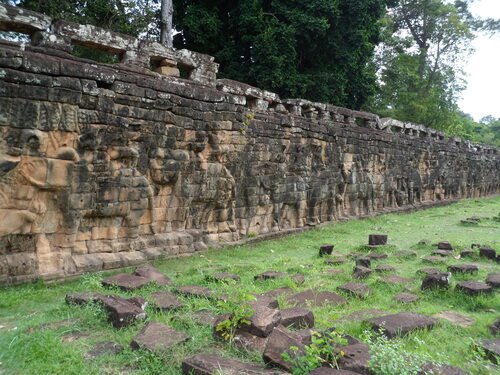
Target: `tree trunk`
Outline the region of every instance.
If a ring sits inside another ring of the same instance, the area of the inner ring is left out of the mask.
[[[172,25],[173,5],[172,0],[162,0],[161,9],[161,23],[160,42],[170,48],[173,48],[173,34]]]

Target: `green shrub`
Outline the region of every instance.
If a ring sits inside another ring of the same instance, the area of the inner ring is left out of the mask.
[[[228,298],[219,302],[219,306],[223,314],[230,314],[229,318],[221,322],[217,325],[216,330],[221,333],[221,335],[225,340],[230,341],[233,339],[238,328],[245,324],[251,324],[248,320],[253,314],[253,310],[250,305],[249,302],[257,300],[252,294],[247,291],[239,288],[236,292],[232,292],[228,294]],[[234,283],[229,282],[230,289],[234,289]]]

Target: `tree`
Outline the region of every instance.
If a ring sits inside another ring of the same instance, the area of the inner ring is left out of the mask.
[[[161,0],[161,23],[160,38],[160,42],[170,48],[173,48],[173,32],[172,27],[173,7],[172,0]]]
[[[479,31],[495,32],[499,25],[498,20],[474,18],[469,9],[470,1],[456,1],[452,3],[442,0],[399,0],[384,19],[383,46],[379,49],[378,60],[381,88],[370,109],[401,120],[419,122],[427,126],[444,130],[451,134],[460,121],[460,114],[456,103],[461,92],[466,86],[463,71],[463,66],[472,50],[471,42],[475,37],[474,32]]]
[[[241,81],[279,93],[282,97],[302,97],[311,100],[358,108],[376,91],[375,67],[371,63],[375,46],[379,41],[379,19],[384,14],[386,1],[373,0],[179,0],[175,2],[175,28],[181,32],[174,37],[174,45],[179,48],[186,48],[214,55],[220,66],[220,76]]]

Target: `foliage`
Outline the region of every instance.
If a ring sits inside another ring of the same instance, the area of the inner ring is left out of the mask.
[[[479,143],[491,145],[496,147],[500,147],[500,118],[495,118],[491,116],[487,116],[480,120],[480,122],[476,122],[468,115],[461,113],[457,113],[458,118],[457,125],[453,130],[454,135],[456,135],[468,140]]]
[[[405,350],[397,340],[391,340],[382,334],[376,338],[371,331],[365,331],[366,340],[370,347],[370,354],[369,369],[376,375],[419,375],[423,366],[431,359],[430,356],[423,354],[410,353]],[[416,351],[426,343],[415,337],[411,337],[412,342]]]
[[[257,300],[254,296],[244,289],[239,288],[234,292],[234,282],[229,282],[230,288],[232,291],[227,298],[224,299],[219,302],[219,306],[223,314],[228,314],[228,318],[221,322],[216,327],[216,331],[220,332],[222,337],[227,341],[231,341],[234,337],[237,330],[239,328],[243,325],[248,325],[251,323],[248,319],[254,314],[249,302]]]
[[[378,67],[381,84],[380,91],[367,107],[381,115],[393,117],[403,121],[412,121],[453,134],[459,131],[455,129],[460,126],[461,118],[457,104],[460,94],[466,87],[463,70],[466,59],[472,51],[471,41],[476,37],[475,31],[485,31],[493,33],[499,29],[499,20],[474,18],[469,9],[469,1],[421,0],[400,0],[387,14],[383,21],[383,43],[378,51],[376,63]]]
[[[275,0],[271,1],[257,0],[180,0],[175,2],[174,23],[179,32],[174,39],[174,45],[179,48],[186,48],[214,55],[220,66],[220,75],[276,92],[284,97],[301,97],[316,101],[327,102],[358,109],[375,91],[375,73],[371,61],[375,47],[379,41],[379,20],[385,9],[386,0]]]
[[[292,363],[293,367],[292,372],[295,375],[303,375],[308,374],[314,369],[323,366],[328,365],[332,367],[338,368],[337,361],[343,354],[343,352],[337,348],[343,345],[347,345],[347,340],[343,338],[341,334],[335,331],[329,331],[321,332],[312,331],[312,343],[306,346],[301,350],[295,346],[290,347],[292,354],[285,352],[281,354],[285,361]]]

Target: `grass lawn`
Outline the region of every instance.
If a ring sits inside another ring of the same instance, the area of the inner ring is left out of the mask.
[[[389,235],[389,244],[376,252],[387,252],[388,259],[372,262],[373,266],[387,264],[397,268],[394,274],[416,280],[408,286],[422,298],[413,304],[402,304],[392,299],[394,295],[404,290],[405,286],[388,284],[379,279],[384,275],[376,273],[361,281],[372,289],[373,293],[364,299],[347,296],[348,304],[313,308],[318,329],[333,327],[333,321],[357,310],[378,309],[390,312],[410,311],[428,315],[450,310],[476,319],[472,326],[465,328],[443,321],[430,331],[419,331],[396,341],[409,352],[429,356],[434,360],[461,367],[472,374],[493,374],[495,370],[485,365],[492,362],[482,361],[473,343],[493,337],[487,327],[500,317],[500,300],[498,292],[488,296],[469,297],[454,290],[429,292],[420,292],[422,275],[416,273],[420,268],[437,267],[444,271],[449,264],[474,263],[482,266],[476,275],[453,275],[453,284],[465,280],[485,280],[487,273],[500,272],[500,264],[477,256],[464,259],[446,258],[446,263],[435,265],[425,263],[422,258],[429,255],[435,247],[431,245],[418,245],[419,240],[426,239],[433,243],[443,240],[450,241],[456,250],[454,256],[477,242],[500,250],[500,222],[492,219],[482,221],[477,225],[460,224],[460,220],[472,216],[497,216],[500,211],[500,198],[468,200],[444,207],[432,208],[408,214],[388,214],[374,218],[336,223],[298,234],[258,243],[208,251],[184,258],[157,260],[153,264],[173,280],[173,285],[165,288],[173,289],[177,286],[195,284],[207,286],[223,294],[235,288],[254,293],[261,293],[280,287],[290,287],[298,292],[307,289],[335,291],[339,285],[352,281],[353,259],[337,266],[326,265],[318,255],[319,244],[335,243],[334,251],[345,254],[358,250],[367,243],[369,233],[385,233]],[[205,299],[181,297],[186,304],[176,312],[160,313],[147,306],[148,319],[162,322],[190,335],[190,340],[161,355],[131,350],[129,343],[145,323],[118,330],[108,323],[102,309],[95,305],[73,306],[65,304],[65,295],[72,292],[92,291],[129,297],[140,295],[146,298],[163,287],[149,286],[133,294],[102,287],[99,280],[118,271],[104,273],[88,274],[76,280],[58,283],[34,283],[0,289],[0,374],[148,374],[179,375],[182,360],[202,352],[216,353],[246,361],[263,363],[259,353],[243,351],[212,338],[212,328],[196,324],[191,313],[204,308],[221,314],[223,307]],[[113,341],[125,347],[124,351],[115,355],[104,355],[90,361],[86,354],[96,342]],[[290,275],[305,274],[305,283],[298,287],[290,277],[275,280],[254,281],[254,275],[268,270],[283,271]],[[207,276],[221,271],[216,266],[223,266],[225,271],[239,275],[242,280],[234,286],[211,281]],[[359,338],[368,327],[365,323],[348,321],[339,325],[344,332]],[[404,250],[417,251],[417,257],[396,258],[395,253]],[[326,269],[341,268],[345,273],[327,274]],[[280,307],[288,307],[285,298],[279,297]]]

